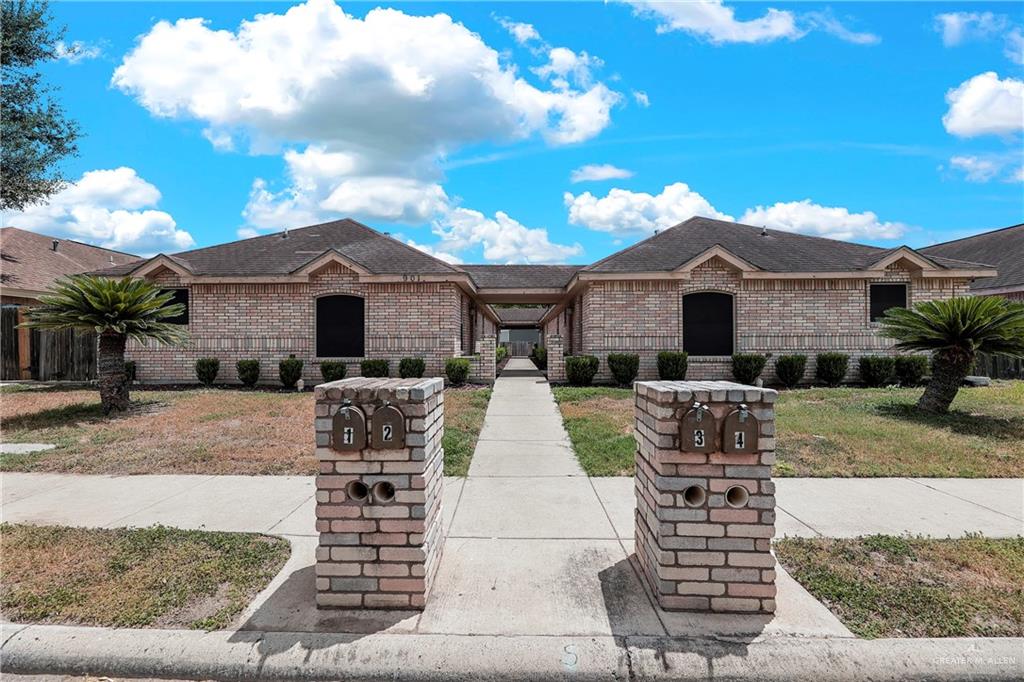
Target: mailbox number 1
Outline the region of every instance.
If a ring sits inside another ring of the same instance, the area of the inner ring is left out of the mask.
[[[694,429],[694,445],[697,447],[705,447],[705,433],[703,429]]]
[[[735,431],[734,434],[734,440],[736,450],[741,450],[745,448],[745,433],[742,431]]]
[[[391,424],[384,424],[382,427],[382,440],[388,442],[392,440],[393,436],[393,428]]]
[[[354,443],[354,428],[350,427],[345,427],[342,432],[342,442],[347,445],[350,445]]]

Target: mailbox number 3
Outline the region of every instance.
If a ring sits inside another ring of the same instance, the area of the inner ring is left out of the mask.
[[[389,442],[393,440],[393,426],[387,423],[382,425],[382,441]]]
[[[694,429],[694,446],[699,447],[705,447],[705,431],[702,429]]]

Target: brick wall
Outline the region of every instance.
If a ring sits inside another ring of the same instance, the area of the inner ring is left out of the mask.
[[[365,298],[365,358],[387,358],[395,375],[402,357],[423,357],[426,361],[426,376],[443,376],[445,359],[459,354],[461,346],[460,331],[464,295],[455,284],[422,282],[398,283],[360,283],[357,274],[338,264],[330,264],[310,277],[310,282],[247,284],[221,283],[198,283],[190,285],[189,316],[190,341],[183,349],[128,343],[127,359],[136,361],[139,381],[157,383],[195,383],[194,364],[197,357],[217,357],[222,362],[218,381],[237,382],[235,364],[240,358],[261,360],[261,383],[278,383],[278,362],[292,353],[305,362],[303,377],[307,383],[320,382],[319,359],[315,357],[315,298],[331,294],[353,294]],[[181,286],[177,276],[165,270],[152,278],[164,287]],[[340,358],[349,363],[349,376],[358,375],[360,358]]]
[[[808,355],[807,379],[814,377],[816,353],[831,351],[845,352],[851,356],[849,379],[854,379],[859,355],[891,353],[891,342],[878,336],[878,325],[869,321],[869,283],[874,282],[908,282],[908,304],[969,294],[967,280],[914,278],[898,265],[891,266],[883,277],[869,280],[851,279],[744,280],[725,261],[715,258],[695,268],[689,280],[592,281],[582,296],[584,320],[582,348],[573,352],[596,355],[602,360],[596,382],[611,380],[605,357],[611,352],[630,352],[640,354],[640,380],[657,378],[656,355],[661,350],[682,349],[683,295],[694,292],[717,291],[733,294],[735,309],[735,351],[778,354],[801,353]],[[690,357],[687,379],[731,379],[731,363],[728,357]],[[763,376],[766,381],[774,380],[773,361],[769,360]]]

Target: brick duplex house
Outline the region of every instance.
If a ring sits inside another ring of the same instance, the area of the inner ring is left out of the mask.
[[[427,375],[441,375],[447,357],[473,355],[473,379],[490,382],[494,376],[494,348],[501,321],[491,303],[548,304],[537,325],[548,348],[550,380],[564,380],[564,355],[586,353],[601,357],[600,379],[608,379],[606,356],[615,351],[641,355],[640,379],[655,378],[658,351],[680,349],[690,352],[690,378],[728,378],[733,352],[774,353],[840,351],[853,355],[889,352],[890,343],[878,336],[876,319],[888,307],[965,294],[974,279],[997,275],[991,266],[921,253],[907,247],[884,249],[697,217],[691,219],[588,266],[450,265],[352,220],[342,220],[172,255],[164,255],[101,271],[109,276],[144,276],[174,290],[189,309],[180,322],[189,326],[191,340],[185,349],[130,344],[127,356],[137,362],[139,379],[148,382],[195,382],[193,366],[197,357],[220,357],[222,380],[234,381],[236,359],[259,358],[265,381],[276,381],[277,360],[292,353],[305,361],[305,380],[318,381],[320,360],[340,358],[350,362],[350,376],[362,358],[389,358],[393,374],[401,357],[418,356],[427,360]]]

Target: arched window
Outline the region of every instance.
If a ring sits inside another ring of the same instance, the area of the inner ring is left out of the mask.
[[[727,356],[733,354],[734,332],[734,322],[733,297],[729,294],[714,292],[700,292],[683,296],[683,348],[689,355],[704,356]]]
[[[316,298],[316,357],[364,357],[365,303],[362,297],[344,295],[333,295]]]

